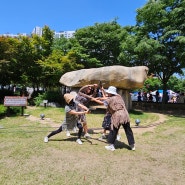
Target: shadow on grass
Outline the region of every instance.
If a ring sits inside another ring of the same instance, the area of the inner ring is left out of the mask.
[[[131,150],[129,146],[123,142],[118,141],[116,140],[115,144],[115,148],[118,149],[126,149]]]
[[[143,113],[143,111],[135,110],[133,109],[129,111],[129,113],[137,115],[142,115]]]
[[[63,139],[49,139],[49,141],[63,141],[76,142],[77,138],[77,136],[75,137],[71,137]],[[84,140],[91,144],[92,145],[97,145],[97,142],[96,144],[91,141],[92,137],[91,139],[84,138],[81,138],[82,144],[84,141]]]
[[[80,139],[82,140],[83,143],[84,141],[84,140],[92,145],[98,145],[98,143],[93,143],[93,140],[98,141],[103,143],[108,144],[107,140],[105,139],[100,140],[99,138],[91,138],[89,139],[85,138]],[[123,142],[117,141],[115,143],[115,148],[118,149],[126,149],[131,150],[129,146]],[[63,141],[76,142],[77,137],[68,137],[70,138],[60,139],[49,139],[50,143],[52,141],[54,142]]]

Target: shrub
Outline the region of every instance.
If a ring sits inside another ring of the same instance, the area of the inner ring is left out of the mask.
[[[0,105],[0,117],[5,115],[6,111],[6,107],[4,105]]]
[[[46,98],[46,93],[40,94],[39,92],[38,96],[35,97],[34,100],[35,105],[38,106],[42,103],[45,98],[46,100],[45,96]]]
[[[60,91],[47,91],[46,93],[46,97],[45,98],[50,102],[56,102],[60,104],[61,104],[63,99],[62,95]]]
[[[63,103],[63,99],[62,95],[60,91],[47,91],[43,93],[38,93],[38,95],[34,98],[34,102],[36,106],[39,106],[43,101],[44,100],[48,100],[48,102],[52,102],[59,103],[61,105]]]

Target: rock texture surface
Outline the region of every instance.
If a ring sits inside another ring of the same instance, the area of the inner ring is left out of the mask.
[[[70,87],[81,87],[85,85],[90,84],[99,83],[100,79],[103,84],[104,88],[106,88],[111,85],[121,89],[126,89],[130,90],[131,89],[142,88],[145,80],[146,80],[148,71],[148,67],[144,66],[129,67],[121,66],[115,65],[117,66],[108,66],[104,67],[87,69],[83,69],[75,71],[65,73],[60,79],[59,82],[64,85]]]

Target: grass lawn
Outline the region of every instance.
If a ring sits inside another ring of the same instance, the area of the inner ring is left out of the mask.
[[[161,116],[160,114],[135,111],[130,112],[131,124],[134,134],[136,142],[136,151],[132,151],[128,149],[127,141],[123,129],[120,130],[121,134],[121,141],[116,141],[116,150],[113,152],[105,150],[106,140],[102,141],[98,140],[101,130],[94,129],[92,133],[92,139],[89,140],[82,138],[83,145],[76,144],[76,133],[71,132],[71,137],[66,137],[65,131],[52,137],[48,143],[43,142],[44,137],[51,131],[59,127],[64,117],[64,108],[59,108],[28,107],[24,112],[31,116],[17,116],[7,117],[0,119],[0,185],[83,185],[105,185],[109,184],[116,185],[185,185],[185,119],[183,116],[167,115],[163,115],[164,120],[158,126],[151,126],[155,123],[160,122]],[[103,119],[104,114],[93,112],[87,115],[88,123],[89,128],[101,128],[101,124]],[[141,128],[135,127],[135,119],[141,119]],[[41,121],[40,116],[41,113],[45,114],[45,119]]]

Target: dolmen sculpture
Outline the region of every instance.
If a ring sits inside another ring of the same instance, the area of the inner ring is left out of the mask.
[[[72,88],[73,89],[79,88],[83,86],[88,84],[92,84],[96,83],[97,84],[101,81],[105,89],[112,85],[116,87],[117,87],[119,94],[121,94],[126,102],[127,105],[128,103],[128,98],[129,98],[128,94],[130,90],[138,89],[143,87],[144,83],[147,78],[148,71],[148,67],[144,66],[127,67],[118,65],[113,65],[115,66],[109,66],[97,68],[84,69],[68,72],[61,76],[59,82],[64,85]],[[130,108],[130,105],[126,107]]]

